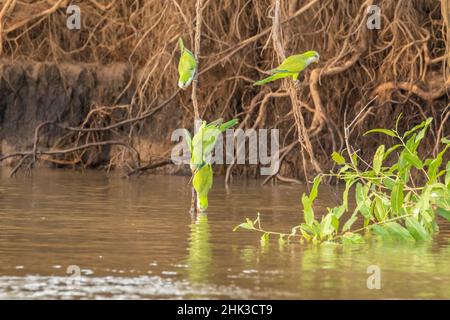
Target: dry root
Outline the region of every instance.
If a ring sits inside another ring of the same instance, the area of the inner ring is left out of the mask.
[[[222,1],[204,1],[199,80],[200,88],[194,97],[199,116],[207,119],[240,117],[242,128],[278,127],[281,131],[283,164],[278,179],[305,178],[310,173],[331,169],[329,157],[332,151],[344,149],[344,114],[350,119],[361,115],[350,133],[351,144],[361,146],[360,155],[368,159],[378,141],[369,139],[361,140],[362,132],[371,127],[391,127],[400,112],[404,114],[401,126],[406,127],[428,116],[435,116],[434,135],[428,143],[430,153],[437,152],[435,146],[442,136],[448,135],[450,128],[448,124],[450,45],[450,0],[382,0],[350,1],[324,0],[226,0]],[[196,19],[196,0],[140,1],[123,0],[109,1],[74,1],[81,7],[83,30],[75,32],[67,29],[65,9],[69,1],[25,1],[5,0],[0,11],[0,36],[2,57],[29,59],[43,61],[107,64],[127,62],[133,71],[129,82],[136,85],[136,93],[126,108],[115,106],[95,108],[77,128],[61,128],[67,132],[50,150],[71,150],[65,156],[49,154],[35,143],[32,151],[17,155],[22,163],[38,159],[72,164],[89,162],[85,149],[73,150],[82,146],[100,151],[98,143],[119,142],[126,147],[122,156],[114,158],[114,165],[130,166],[130,172],[153,165],[137,165],[133,149],[152,115],[168,100],[179,104],[178,127],[189,127],[194,117],[189,94],[175,90],[177,81],[176,62],[178,37],[182,37],[191,48],[197,47],[199,39],[195,37]],[[298,88],[287,82],[280,81],[261,89],[250,86],[264,71],[273,68],[283,57],[311,49],[321,52],[321,60],[317,68],[305,71]],[[367,9],[372,3],[381,7],[382,21],[381,30],[369,30],[366,26],[368,16]],[[257,168],[230,166],[227,171],[227,179],[233,174],[255,174]],[[370,106],[361,113],[370,100]]]

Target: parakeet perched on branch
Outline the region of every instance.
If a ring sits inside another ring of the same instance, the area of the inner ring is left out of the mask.
[[[310,64],[315,63],[319,60],[320,56],[318,52],[314,51],[308,51],[298,55],[293,55],[287,58],[276,68],[271,71],[273,74],[270,76],[254,83],[254,85],[262,85],[275,80],[290,77],[295,81],[297,81],[300,72],[307,68]]]
[[[184,44],[182,39],[180,38],[178,42],[181,54],[178,67],[179,77],[178,86],[183,90],[187,88],[191,84],[194,79],[196,75],[197,69],[197,62],[196,58],[192,52],[185,48]]]
[[[212,186],[213,176],[212,168],[211,164],[207,161],[209,156],[210,156],[220,134],[237,124],[239,120],[235,119],[223,123],[223,119],[219,119],[208,124],[204,121],[192,139],[188,131],[185,131],[186,139],[189,149],[191,153],[190,166],[193,173],[193,186],[197,194],[197,208],[202,212],[206,210],[208,206],[208,193]]]

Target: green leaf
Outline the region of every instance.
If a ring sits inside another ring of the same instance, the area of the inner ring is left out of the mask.
[[[409,231],[402,226],[396,222],[390,222],[386,224],[385,225],[386,229],[388,230],[390,234],[394,236],[396,238],[402,240],[411,241],[415,241],[414,237],[409,233]]]
[[[395,214],[400,215],[402,214],[402,209],[404,197],[403,186],[403,184],[399,179],[394,186],[392,190],[391,197],[391,205],[392,209]]]
[[[429,186],[427,186],[416,200],[416,203],[414,207],[414,210],[422,214],[422,215],[427,211],[431,209],[431,192],[432,188]]]
[[[417,125],[410,130],[407,131],[403,136],[403,138],[405,138],[416,131],[423,128],[424,126],[428,125],[432,122],[433,118],[428,118],[427,120]]]
[[[407,161],[418,169],[422,169],[424,165],[423,164],[421,160],[420,160],[416,154],[412,154],[411,152],[405,151],[404,156]]]
[[[389,178],[386,178],[382,180],[383,185],[390,190],[392,190],[393,189],[395,185],[395,181],[393,181],[393,180]]]
[[[315,177],[312,188],[311,189],[309,198],[311,203],[313,203],[317,196],[318,192],[318,188],[320,184],[322,177],[323,176],[319,175]]]
[[[337,232],[339,231],[339,227],[340,223],[339,218],[335,217],[337,216],[333,214],[332,217],[332,222],[331,222],[333,229]]]
[[[343,227],[342,231],[344,232],[350,229],[355,222],[357,221],[358,217],[357,215],[353,214],[346,222]]]
[[[397,144],[393,146],[386,151],[384,155],[384,159],[383,160],[387,159],[389,155],[397,149],[403,146],[401,144]]]
[[[369,134],[376,133],[380,133],[393,137],[397,137],[397,134],[393,131],[389,129],[385,129],[380,128],[376,129],[373,129],[368,131],[364,133],[364,136]]]
[[[371,226],[370,229],[373,233],[379,236],[384,240],[392,240],[392,238],[389,232],[383,226],[376,224],[375,224]]]
[[[374,212],[377,219],[380,222],[385,220],[388,214],[388,210],[389,211],[387,207],[380,198],[376,198],[374,199],[375,207]]]
[[[414,238],[419,241],[424,241],[429,239],[429,235],[425,228],[421,225],[417,218],[411,217],[407,217],[405,220],[407,229]]]
[[[356,152],[354,152],[351,157],[352,159],[352,164],[355,166],[357,166],[358,162],[358,156]]]
[[[450,187],[450,161],[449,161],[446,166],[446,173],[445,177],[444,182],[447,187]]]
[[[233,229],[233,231],[235,231],[239,229],[240,228],[249,230],[253,230],[254,228],[253,222],[249,219],[247,217],[247,221],[245,222],[240,224]]]
[[[377,150],[374,156],[373,163],[373,168],[374,172],[378,175],[381,169],[382,164],[384,157],[385,147],[384,145],[380,145]]]
[[[433,120],[433,118],[428,118],[427,120],[423,122],[424,126],[424,127],[418,134],[415,139],[415,142],[416,144],[420,142],[424,137],[427,130],[427,129],[432,122]]]
[[[427,173],[429,181],[429,183],[433,183],[436,182],[438,170],[442,163],[442,160],[443,154],[440,153],[434,160],[432,160],[428,166],[428,170]]]
[[[346,172],[350,169],[352,168],[348,165],[346,164],[340,168],[339,173],[340,175]]]
[[[332,226],[332,222],[333,214],[328,213],[324,218],[323,218],[320,224],[320,233],[321,237],[324,237],[330,235],[334,230],[334,228]]]
[[[445,137],[441,139],[441,143],[448,145],[450,145],[450,139],[449,139]]]
[[[352,180],[348,179],[350,180],[346,180],[346,187],[343,193],[343,205],[345,208],[345,210],[348,210],[348,197],[351,186],[355,183],[356,180]]]
[[[265,233],[261,236],[260,243],[261,241],[261,245],[265,246],[269,244],[270,237],[269,233]]]
[[[253,226],[245,222],[243,223],[242,223],[233,229],[233,231],[235,231],[239,229],[239,228],[243,229],[252,230],[254,229]]]
[[[437,208],[436,211],[439,215],[449,221],[450,221],[450,210],[447,210],[443,208]]]
[[[334,214],[337,219],[338,219],[344,214],[346,210],[346,207],[343,203],[343,205],[336,207],[335,207],[331,210],[333,214]]]
[[[302,197],[302,202],[303,206],[304,216],[305,221],[308,226],[312,226],[312,225],[314,221],[314,212],[312,206],[312,202],[311,202],[309,197],[305,194],[303,194]]]
[[[362,236],[359,234],[358,233],[346,232],[343,236],[343,243],[346,244],[361,244],[365,242]]]
[[[317,232],[315,232],[313,227],[306,224],[301,224],[300,226],[300,230],[305,232],[311,235],[313,235]]]
[[[417,125],[410,130],[406,132],[403,136],[403,138],[405,138],[417,131],[417,130],[422,129],[416,136],[414,139],[415,143],[416,143],[420,142],[423,138],[429,125],[432,123],[433,119],[431,117]]]
[[[339,165],[344,165],[346,162],[344,157],[340,154],[336,152],[333,152],[331,156],[334,161]]]
[[[356,185],[356,189],[355,194],[356,196],[357,208],[362,214],[365,218],[370,218],[370,209],[367,202],[368,199],[367,198],[367,191],[369,191],[364,189],[367,189],[363,187],[361,183],[358,182]]]

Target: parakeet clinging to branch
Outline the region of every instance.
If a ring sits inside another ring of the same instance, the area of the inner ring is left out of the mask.
[[[231,120],[223,124],[223,119],[219,119],[208,124],[204,121],[192,139],[190,148],[191,152],[191,161],[190,159],[191,170],[194,171],[201,167],[211,154],[214,147],[220,134],[221,134],[226,130],[232,127],[238,123],[238,120],[236,119]]]
[[[202,213],[206,210],[208,206],[208,193],[212,186],[213,182],[213,175],[212,168],[211,164],[205,164],[200,169],[195,172],[193,179],[193,186],[197,194],[197,207]]]
[[[320,56],[318,52],[314,51],[308,51],[298,55],[293,55],[287,58],[276,68],[271,71],[273,74],[270,76],[254,83],[254,85],[262,85],[275,80],[290,77],[295,81],[297,81],[300,72],[307,68],[310,64],[315,63],[319,60]]]
[[[208,124],[204,121],[192,139],[187,131],[185,131],[187,144],[191,153],[190,166],[193,173],[193,186],[197,194],[197,208],[202,212],[206,210],[208,206],[208,193],[212,186],[213,178],[212,166],[208,161],[214,147],[220,134],[237,124],[239,120],[235,119],[223,123],[223,119],[219,119]]]
[[[181,54],[178,67],[179,77],[178,86],[182,89],[186,89],[192,82],[196,75],[197,69],[197,61],[193,53],[187,49],[185,47],[182,39],[180,38],[178,42]]]

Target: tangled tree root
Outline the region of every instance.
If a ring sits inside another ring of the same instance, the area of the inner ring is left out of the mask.
[[[129,172],[138,173],[157,164],[167,165],[165,153],[154,154],[138,162],[141,143],[154,115],[171,101],[179,107],[177,115],[158,112],[167,119],[174,119],[166,130],[187,126],[197,116],[208,119],[237,117],[241,119],[240,128],[280,128],[282,143],[280,153],[282,164],[278,180],[307,178],[310,173],[330,170],[329,153],[345,148],[344,129],[344,113],[349,120],[361,116],[348,134],[352,145],[359,145],[362,158],[369,158],[380,141],[360,140],[363,132],[372,126],[391,127],[400,112],[404,114],[400,130],[429,116],[434,116],[433,135],[424,145],[428,152],[435,153],[437,140],[449,134],[450,0],[368,0],[354,1],[316,0],[206,1],[202,7],[203,25],[201,31],[202,51],[199,57],[201,68],[199,75],[200,90],[194,90],[192,95],[176,90],[177,38],[183,36],[192,49],[198,46],[200,38],[195,38],[196,16],[196,0],[144,1],[117,0],[113,1],[79,1],[83,23],[82,31],[67,30],[65,9],[70,2],[65,0],[41,1],[23,1],[5,0],[0,11],[0,28],[1,54],[3,58],[43,61],[102,64],[128,63],[131,70],[128,89],[132,85],[137,89],[126,108],[117,103],[107,107],[94,108],[79,126],[68,128],[53,119],[48,119],[49,123],[61,127],[62,137],[55,140],[54,145],[44,149],[34,142],[31,150],[3,156],[1,160],[16,156],[19,167],[26,163],[33,165],[38,159],[64,164],[88,164],[93,154],[101,152],[106,144],[119,144],[126,148],[111,160],[109,167],[129,167]],[[280,80],[259,90],[251,86],[252,82],[274,66],[285,56],[315,48],[322,55],[317,68],[305,72],[298,87]],[[368,5],[379,5],[382,15],[381,30],[371,30],[366,27]],[[234,174],[256,175],[257,168],[231,165],[226,170],[227,181]],[[190,103],[197,105],[195,114]]]

